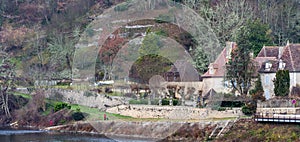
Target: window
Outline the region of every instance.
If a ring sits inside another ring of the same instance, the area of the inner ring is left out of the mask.
[[[270,70],[272,66],[273,65],[269,62],[268,62],[266,63],[265,64],[265,69],[266,71],[270,71]]]
[[[269,85],[270,81],[270,79],[268,75],[266,75],[265,78],[265,84],[268,85]]]
[[[265,97],[267,100],[271,98],[269,91],[270,90],[265,90]]]
[[[215,72],[216,71],[212,68],[209,68],[209,74],[214,74]]]

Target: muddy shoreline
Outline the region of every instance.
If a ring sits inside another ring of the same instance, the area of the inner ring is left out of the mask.
[[[198,141],[202,141],[206,139],[212,131],[215,126],[219,123],[219,121],[213,122],[132,122],[110,121],[98,121],[96,122],[80,122],[72,124],[43,128],[46,130],[64,133],[74,133],[96,135],[105,136],[111,138],[120,138],[139,139],[161,141],[171,141],[176,140],[193,141],[197,140]]]
[[[120,138],[125,139],[133,139],[149,141],[173,141],[177,140],[192,141],[202,141],[206,140],[209,135],[217,124],[222,122],[221,121],[207,122],[142,122],[108,121],[95,121],[91,122],[83,121],[81,122],[77,122],[70,124],[47,127],[21,126],[15,127],[8,125],[4,125],[0,127],[0,129],[31,130],[37,130],[44,131],[51,134],[51,133],[56,134],[56,133],[63,134],[76,134],[88,136],[107,137],[112,139],[116,139]]]

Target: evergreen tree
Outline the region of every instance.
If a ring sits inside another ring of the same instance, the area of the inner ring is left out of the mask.
[[[290,85],[290,81],[289,70],[278,70],[276,73],[276,77],[273,82],[274,82],[274,92],[276,96],[288,96],[289,92]]]
[[[140,57],[144,56],[149,54],[158,55],[159,51],[162,46],[162,42],[160,40],[160,36],[154,33],[152,33],[148,31],[147,30],[147,34],[144,39],[141,46],[138,51],[139,51]]]
[[[250,93],[252,97],[253,101],[257,102],[255,101],[259,100],[264,101],[265,99],[265,97],[263,95],[264,92],[263,87],[261,81],[260,75],[258,75],[258,78],[255,82],[255,86],[253,90],[250,90]]]
[[[244,46],[245,46],[251,50],[252,53],[253,51],[254,56],[257,56],[260,51],[264,45],[273,45],[272,42],[271,35],[271,31],[268,26],[269,25],[264,24],[257,20],[253,22],[248,21],[244,27],[241,29],[246,29],[247,33],[244,34],[242,38]],[[236,38],[241,38],[240,34],[236,36],[240,36]],[[239,43],[238,46],[240,46]]]
[[[255,70],[255,67],[250,55],[251,51],[250,47],[249,46],[249,40],[247,40],[247,39],[251,33],[251,32],[247,27],[243,27],[239,32],[236,39],[238,47],[232,50],[231,57],[232,57],[226,65],[226,71],[225,80],[228,80],[231,84],[233,86],[234,90],[237,90],[241,95],[245,95],[248,93],[249,89],[251,86],[251,81],[253,74]]]
[[[206,54],[201,47],[199,47],[195,49],[194,57],[193,62],[194,67],[197,69],[200,74],[202,74],[206,72],[207,70],[207,69],[209,62],[208,58]]]

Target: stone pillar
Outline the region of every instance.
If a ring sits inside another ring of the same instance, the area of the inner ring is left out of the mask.
[[[159,106],[162,106],[162,98],[163,97],[159,96]]]
[[[185,106],[185,98],[183,88],[182,88],[178,91],[181,97],[181,105],[184,106]]]
[[[183,96],[181,99],[181,105],[184,106],[185,106],[185,100]]]
[[[193,95],[193,107],[196,107],[197,105],[197,99],[195,95]]]
[[[150,96],[152,95],[148,95],[148,105],[151,105],[151,97]]]
[[[140,94],[136,94],[137,100],[138,102],[140,99]]]
[[[169,105],[172,106],[173,106],[173,99],[172,101],[173,97],[171,96],[169,101]]]

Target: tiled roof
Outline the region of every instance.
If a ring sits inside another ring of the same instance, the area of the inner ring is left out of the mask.
[[[259,54],[255,59],[255,61],[257,61],[260,66],[259,72],[277,72],[279,65],[279,60],[281,59],[285,65],[285,69],[289,70],[291,72],[299,72],[300,70],[300,44],[288,44],[287,46],[283,47],[274,47],[268,48],[264,47]],[[265,64],[268,62],[272,64],[272,66],[270,70],[265,70]],[[282,48],[282,49],[282,53],[280,53],[280,48]],[[279,54],[280,55],[275,55],[275,54]],[[267,56],[264,55],[269,55]]]
[[[258,71],[259,72],[277,72],[278,68],[279,62],[278,60],[268,60],[264,62],[263,62],[261,66]],[[268,70],[265,69],[266,62],[267,63],[268,63],[272,64],[271,68]]]
[[[215,70],[214,74],[210,74],[209,70],[201,76],[204,78],[207,77],[223,77],[225,72],[226,58],[226,48],[224,48],[220,55],[218,57],[215,61],[215,62],[210,64],[209,67],[209,68],[213,68]]]
[[[224,48],[215,61],[215,62],[210,64],[209,67],[210,68],[212,68],[216,71],[212,74],[210,74],[209,70],[205,73],[202,75],[202,78],[219,77],[224,77],[225,72],[226,74],[226,67],[225,69],[226,62],[229,60],[225,57],[229,54],[230,55],[232,50],[237,47],[235,43],[233,42],[228,42],[226,47]],[[228,48],[229,45],[232,48]],[[228,51],[229,49],[230,51]]]
[[[300,71],[300,44],[290,44],[286,46],[283,52],[282,58],[283,62],[287,63],[286,64],[286,69],[288,69],[290,71],[298,71],[296,72]]]
[[[275,46],[264,46],[261,50],[257,56],[258,57],[274,57],[278,58],[279,52],[279,48],[281,47]]]
[[[254,60],[257,64],[258,62],[258,66],[260,66],[265,62],[271,60],[277,60],[277,58],[275,57],[256,57]]]

